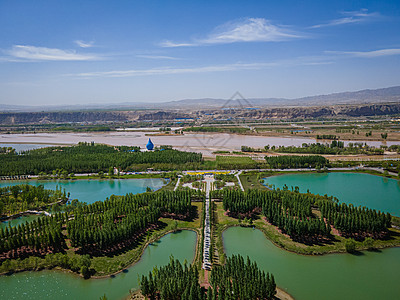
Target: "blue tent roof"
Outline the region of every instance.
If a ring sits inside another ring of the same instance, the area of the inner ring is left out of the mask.
[[[149,137],[149,140],[146,146],[147,149],[149,150],[153,150],[154,146],[154,145]]]

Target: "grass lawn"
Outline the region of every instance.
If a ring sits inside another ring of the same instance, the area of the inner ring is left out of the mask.
[[[256,168],[258,164],[258,163],[249,157],[228,156],[221,156],[217,155],[216,158],[216,164],[218,169],[249,169]]]
[[[257,178],[260,173],[255,171],[250,171],[252,172],[241,173],[243,174],[239,175],[241,182],[243,186],[244,190],[253,189],[258,189],[267,190],[267,189],[264,185],[260,183],[258,178]]]

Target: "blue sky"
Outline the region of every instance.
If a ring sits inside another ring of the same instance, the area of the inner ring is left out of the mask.
[[[54,105],[69,104],[138,102],[158,102],[191,98],[228,98],[237,91],[246,97],[279,97],[292,98],[327,93],[394,86],[400,84],[400,1],[394,1],[164,1],[39,1],[0,0],[0,104]]]

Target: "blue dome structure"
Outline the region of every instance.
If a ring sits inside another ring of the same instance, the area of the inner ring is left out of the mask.
[[[146,146],[147,150],[151,151],[152,150],[154,149],[154,145],[149,137],[149,140]]]

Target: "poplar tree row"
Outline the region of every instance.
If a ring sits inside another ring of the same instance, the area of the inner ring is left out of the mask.
[[[217,299],[273,299],[276,293],[276,283],[273,275],[260,270],[255,262],[250,261],[248,256],[246,261],[241,255],[234,255],[228,258],[224,266],[215,266],[212,270],[210,280],[214,293],[217,294]]]
[[[160,216],[171,216],[181,218],[189,217],[191,205],[191,196],[197,192],[186,191],[162,191],[154,193],[134,194],[128,194],[124,196],[112,196],[107,200],[103,202],[97,202],[77,209],[74,213],[74,218],[67,223],[67,231],[73,247],[81,247],[84,251],[88,248],[99,248],[103,250],[108,248],[113,245],[126,241],[131,241],[138,237],[139,234],[144,232],[151,224],[155,224],[158,220]]]
[[[362,239],[367,236],[371,236],[377,238],[384,236],[388,231],[391,226],[391,215],[363,207],[356,207],[344,203],[340,204],[336,203],[332,197],[322,196],[306,193],[293,192],[286,190],[273,190],[269,191],[257,190],[250,190],[245,192],[234,190],[225,190],[217,194],[223,198],[223,208],[227,211],[229,215],[240,219],[245,218],[255,218],[260,213],[265,216],[267,221],[276,226],[284,233],[288,234],[293,240],[307,243],[311,243],[322,238],[331,236],[331,226],[338,230],[343,236],[351,236]],[[312,212],[312,207],[320,209],[322,218],[315,217]]]
[[[38,251],[39,250],[48,250],[49,247],[53,250],[61,250],[64,244],[64,237],[62,234],[62,224],[66,219],[66,214],[58,213],[50,217],[44,217],[36,219],[28,223],[24,223],[14,227],[6,227],[0,229],[0,254],[13,250],[19,249],[23,247]]]
[[[252,189],[244,192],[237,190],[225,190],[222,192],[223,206],[224,210],[229,211],[229,214],[236,217],[243,216],[252,217],[253,213],[259,213],[264,206],[269,212],[272,208],[271,204],[277,202],[281,203],[281,208],[285,210],[288,214],[302,218],[308,217],[312,216],[311,206],[315,201],[316,197],[312,194],[305,194],[280,190],[266,191],[256,189]]]
[[[0,228],[0,256],[12,250],[20,250],[24,247],[32,251],[61,250],[65,245],[65,239],[71,239],[71,245],[84,251],[92,249],[104,250],[120,243],[134,243],[150,226],[155,226],[161,216],[185,219],[189,217],[191,212],[191,198],[205,198],[204,193],[198,191],[184,190],[182,191],[162,191],[151,193],[135,194],[128,194],[124,196],[112,196],[104,202],[98,202],[88,205],[81,205],[69,212],[57,213],[48,217],[41,217],[30,222],[13,227]],[[66,226],[68,236],[63,235],[62,230]]]
[[[189,152],[167,149],[163,151],[156,151],[140,152],[136,147],[117,147],[91,143],[79,143],[79,145],[67,147],[50,147],[31,150],[19,153],[10,152],[0,155],[0,176],[38,174],[43,172],[48,174],[57,169],[61,169],[65,170],[69,173],[77,173],[98,172],[100,171],[107,172],[110,166],[113,166],[128,170],[142,165],[145,170],[147,165],[153,165],[157,164],[164,165],[164,167],[198,163],[202,162],[202,155],[198,153]]]
[[[274,299],[276,292],[276,285],[273,275],[260,270],[255,262],[251,262],[249,258],[245,259],[239,255],[228,258],[225,266],[216,266],[212,269],[210,277],[210,286],[207,290],[199,286],[199,274],[197,268],[193,266],[182,265],[179,261],[172,258],[168,265],[159,268],[155,268],[146,276],[142,276],[140,283],[140,287],[143,295],[151,299],[161,299],[178,300],[182,299],[195,300],[206,300],[238,299],[242,300],[265,299]]]
[[[270,168],[299,168],[318,167],[316,166],[323,167],[328,166],[329,162],[325,157],[317,155],[303,156],[285,155],[280,156],[270,157],[266,156],[265,158],[267,163],[269,164]]]
[[[391,216],[388,212],[386,214],[376,210],[363,207],[356,207],[343,203],[339,204],[325,201],[320,203],[319,204],[320,210],[323,218],[324,218],[338,230],[343,234],[348,236],[363,237],[367,235],[378,236],[386,233],[391,226]]]
[[[311,205],[319,198],[312,194],[304,194],[281,190],[266,191],[258,190],[250,190],[246,192],[231,190],[233,191],[224,191],[223,202],[223,206],[225,210],[229,211],[229,215],[240,218],[245,217],[254,218],[260,212],[266,217],[267,221],[281,229],[283,233],[287,234],[294,240],[308,243],[330,235],[331,227],[322,220],[312,215]]]

